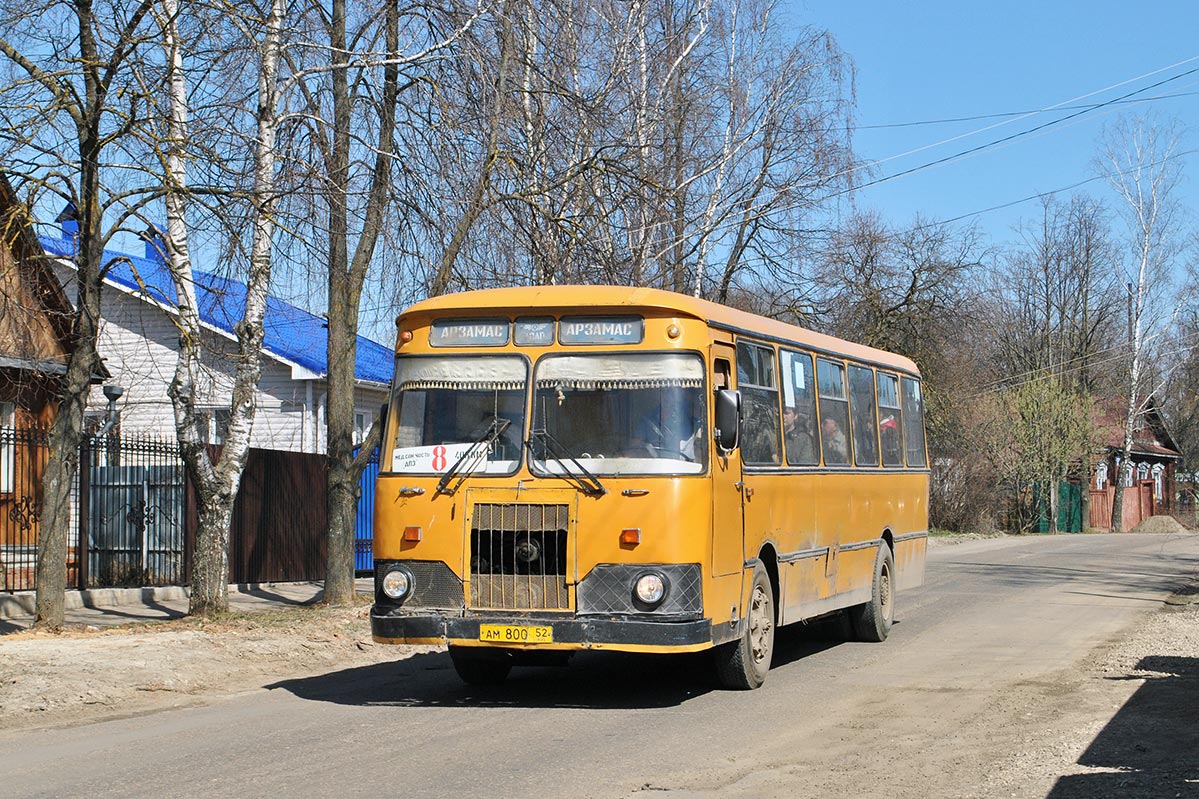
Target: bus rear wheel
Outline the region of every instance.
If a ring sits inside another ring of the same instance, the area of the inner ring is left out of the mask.
[[[505,681],[512,667],[512,660],[508,653],[489,650],[483,651],[469,647],[461,647],[450,645],[449,652],[455,671],[464,682],[471,685],[496,685]]]
[[[854,634],[857,640],[867,642],[881,642],[886,640],[893,624],[894,610],[894,561],[890,548],[885,541],[880,543],[876,560],[873,579],[871,601],[848,610]]]
[[[772,661],[776,619],[773,589],[764,567],[759,562],[754,571],[748,609],[745,615],[743,634],[739,640],[722,645],[715,650],[717,678],[723,687],[738,690],[756,689],[763,684]]]

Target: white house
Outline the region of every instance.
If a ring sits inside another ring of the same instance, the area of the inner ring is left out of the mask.
[[[104,260],[111,265],[105,279],[98,349],[113,383],[124,390],[117,404],[121,431],[174,438],[174,415],[167,391],[173,377],[179,347],[174,285],[154,243],[147,241],[145,258],[107,251]],[[323,319],[275,298],[269,298],[264,322],[265,342],[251,447],[314,453],[325,452],[327,330]],[[236,339],[232,331],[244,305],[246,286],[238,281],[205,272],[195,271],[196,297],[207,336],[203,343],[208,383],[200,387],[198,405],[206,408],[205,423],[210,443],[220,443],[228,420]],[[355,437],[360,441],[384,401],[394,366],[394,350],[359,335],[355,377]],[[73,303],[75,296],[75,224],[67,219],[62,237],[40,236],[43,249],[55,259],[55,271]],[[89,424],[100,425],[109,405],[100,386],[95,386],[88,403]]]

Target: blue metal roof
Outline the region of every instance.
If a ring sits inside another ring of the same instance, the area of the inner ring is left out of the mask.
[[[264,350],[321,375],[327,374],[327,329],[322,318],[273,297],[268,297],[264,321]],[[166,266],[156,258],[146,258],[105,250],[105,262],[111,265],[105,278],[130,290],[138,290],[157,301],[173,308],[176,304],[174,283]],[[231,334],[244,309],[247,287],[240,281],[193,269],[197,301],[202,322]],[[389,384],[394,370],[394,354],[391,348],[359,335],[357,339],[356,379]],[[75,257],[75,240],[61,237],[38,236],[47,254],[68,258]]]

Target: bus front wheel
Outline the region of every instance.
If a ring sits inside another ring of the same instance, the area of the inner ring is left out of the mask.
[[[886,640],[893,624],[894,608],[894,560],[889,546],[883,541],[879,546],[873,577],[872,596],[869,602],[849,609],[849,615],[855,636],[859,641],[872,642],[881,642]]]
[[[739,640],[722,645],[715,650],[717,676],[721,685],[727,688],[739,690],[748,690],[757,688],[763,684],[772,661],[776,618],[773,589],[765,568],[760,563],[755,567],[743,634]]]
[[[512,667],[511,657],[507,653],[488,651],[480,651],[467,647],[459,647],[450,645],[449,652],[455,671],[462,680],[471,685],[496,685],[505,681]]]

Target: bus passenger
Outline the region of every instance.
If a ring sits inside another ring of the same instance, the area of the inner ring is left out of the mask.
[[[846,438],[836,419],[827,415],[822,421],[822,440],[826,464],[848,464],[848,451]]]
[[[744,399],[745,403],[743,428],[744,434],[743,457],[746,462],[760,464],[780,464],[778,433],[778,418],[777,410],[772,409],[768,399],[761,397],[754,393],[747,392]]]
[[[787,405],[783,409],[784,437],[788,462],[792,464],[807,464],[816,462],[816,457],[812,433],[806,422],[802,423],[798,421],[799,415],[795,407]]]

